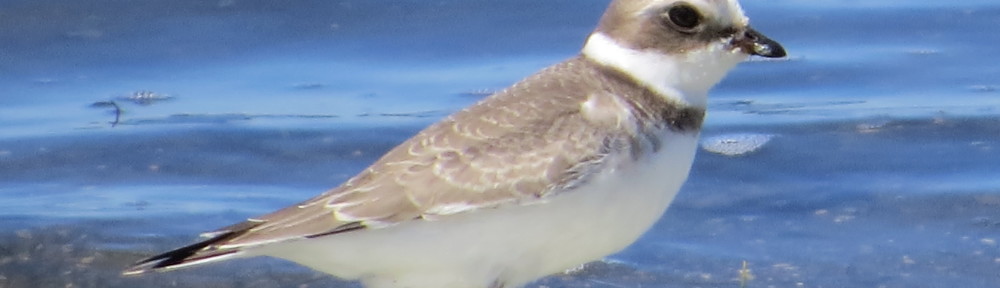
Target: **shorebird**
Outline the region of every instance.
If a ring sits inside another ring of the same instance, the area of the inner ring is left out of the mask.
[[[708,91],[747,56],[784,57],[783,46],[752,29],[736,0],[614,0],[578,55],[552,66],[441,120],[386,153],[382,158],[340,186],[298,204],[202,235],[203,241],[139,261],[124,274],[169,270],[242,257],[267,256],[281,258],[374,288],[515,288],[544,276],[566,270],[622,250],[636,240],[661,217],[687,177],[693,161],[706,108]]]

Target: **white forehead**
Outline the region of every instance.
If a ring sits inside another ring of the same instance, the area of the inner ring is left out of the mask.
[[[737,0],[654,0],[649,2],[645,10],[651,9],[655,9],[680,2],[686,2],[696,7],[706,18],[713,19],[719,23],[724,25],[738,27],[743,27],[747,26],[749,21]]]

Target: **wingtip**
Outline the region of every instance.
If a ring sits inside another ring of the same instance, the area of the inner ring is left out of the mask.
[[[224,250],[198,251],[194,252],[184,251],[185,247],[142,260],[134,264],[122,272],[122,276],[131,276],[144,274],[150,272],[165,272],[203,264],[208,263],[222,261],[238,255],[242,251],[238,249]]]
[[[219,244],[245,232],[248,228],[240,227],[244,229],[236,230],[222,230],[219,232],[213,233],[211,238],[179,248],[138,261],[121,273],[126,276],[138,275],[153,271],[157,272],[174,270],[187,267],[212,262],[221,261],[235,256],[242,250],[237,247],[223,248],[219,248]]]
[[[122,271],[122,276],[132,276],[144,274],[149,272],[153,272],[159,270],[164,267],[168,267],[162,264],[166,258],[162,257],[167,254],[166,253],[138,261],[131,266]],[[178,251],[174,250],[170,252]]]
[[[222,261],[238,255],[241,249],[215,250],[200,250],[205,247],[197,248],[203,244],[200,242],[193,245],[181,248],[138,261],[130,267],[123,270],[122,275],[129,276],[144,274],[150,272],[165,272],[212,262]]]

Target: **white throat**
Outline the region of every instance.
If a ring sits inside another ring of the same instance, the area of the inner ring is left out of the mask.
[[[598,32],[590,36],[582,52],[584,56],[601,64],[615,68],[630,75],[638,82],[664,97],[690,106],[704,108],[707,104],[707,92],[725,76],[727,72],[749,56],[737,49],[727,48],[728,44],[724,41],[713,43],[702,48],[676,54],[667,54],[654,50],[637,50],[624,47],[611,38]]]

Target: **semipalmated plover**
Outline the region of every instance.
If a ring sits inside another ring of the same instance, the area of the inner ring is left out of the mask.
[[[366,287],[454,288],[519,287],[542,276],[570,269],[624,249],[648,229],[664,213],[688,175],[696,151],[709,91],[729,70],[749,56],[784,57],[783,47],[750,28],[739,4],[734,0],[613,0],[579,55],[550,67],[436,123],[387,153],[370,167],[340,186],[302,203],[203,235],[207,240],[142,260],[124,272],[130,274],[174,269],[241,257],[268,256],[283,258],[344,279],[360,280]]]

